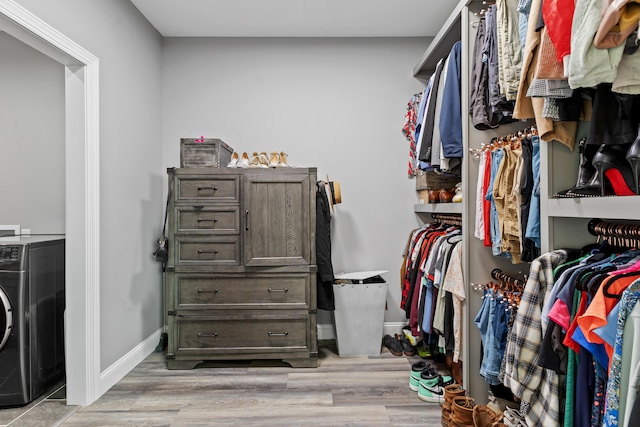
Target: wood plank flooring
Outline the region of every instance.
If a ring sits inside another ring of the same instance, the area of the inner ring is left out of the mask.
[[[85,407],[66,406],[64,401],[44,400],[14,421],[3,424],[13,427],[52,426],[72,427],[145,426],[161,427],[236,426],[440,426],[441,409],[439,404],[423,402],[408,387],[410,366],[420,357],[394,357],[384,347],[380,356],[338,357],[334,341],[320,341],[319,346],[319,362],[317,368],[292,368],[276,361],[209,362],[194,370],[167,370],[163,353],[153,353],[92,405]],[[0,410],[0,427],[3,422],[4,410]]]

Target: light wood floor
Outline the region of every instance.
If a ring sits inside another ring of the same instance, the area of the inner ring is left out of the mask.
[[[277,362],[207,362],[207,367],[191,370],[167,370],[163,353],[153,353],[92,405],[85,407],[66,406],[64,399],[56,399],[54,395],[36,404],[14,421],[4,420],[12,410],[0,410],[0,426],[22,427],[41,426],[85,427],[94,426],[165,426],[169,427],[230,426],[404,426],[412,425],[440,426],[441,405],[422,401],[408,387],[410,366],[418,357],[394,357],[384,347],[380,357],[338,357],[334,341],[321,341],[318,368],[292,368]]]

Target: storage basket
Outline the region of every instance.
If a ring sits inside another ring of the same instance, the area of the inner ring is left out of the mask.
[[[180,141],[180,167],[184,168],[197,167],[213,167],[217,168],[224,167],[230,162],[232,154],[234,150],[227,144],[223,141],[219,139],[205,138],[182,138]]]
[[[461,181],[460,177],[456,175],[449,175],[442,173],[437,173],[434,171],[428,171],[418,170],[416,173],[416,191],[425,190],[429,190],[452,189],[457,183]]]

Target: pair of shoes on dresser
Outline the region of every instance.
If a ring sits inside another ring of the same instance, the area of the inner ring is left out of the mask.
[[[240,155],[236,152],[233,152],[231,160],[227,165],[228,168],[257,168],[280,167],[289,167],[288,160],[288,155],[284,152],[279,153],[274,151],[268,157],[266,152],[254,152],[250,160],[247,153],[245,152]]]

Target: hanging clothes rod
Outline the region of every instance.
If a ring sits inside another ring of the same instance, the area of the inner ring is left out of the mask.
[[[598,237],[598,242],[605,240],[615,246],[632,248],[638,248],[640,241],[640,224],[636,223],[634,224],[628,223],[604,221],[596,218],[589,221],[588,226],[589,233]]]
[[[525,282],[521,280],[515,278],[507,274],[502,272],[499,268],[492,269],[491,276],[492,278],[508,284],[516,286],[520,288],[524,288]]]
[[[434,221],[440,223],[445,223],[443,224],[462,226],[462,218],[461,214],[449,213],[432,213],[431,216]]]

